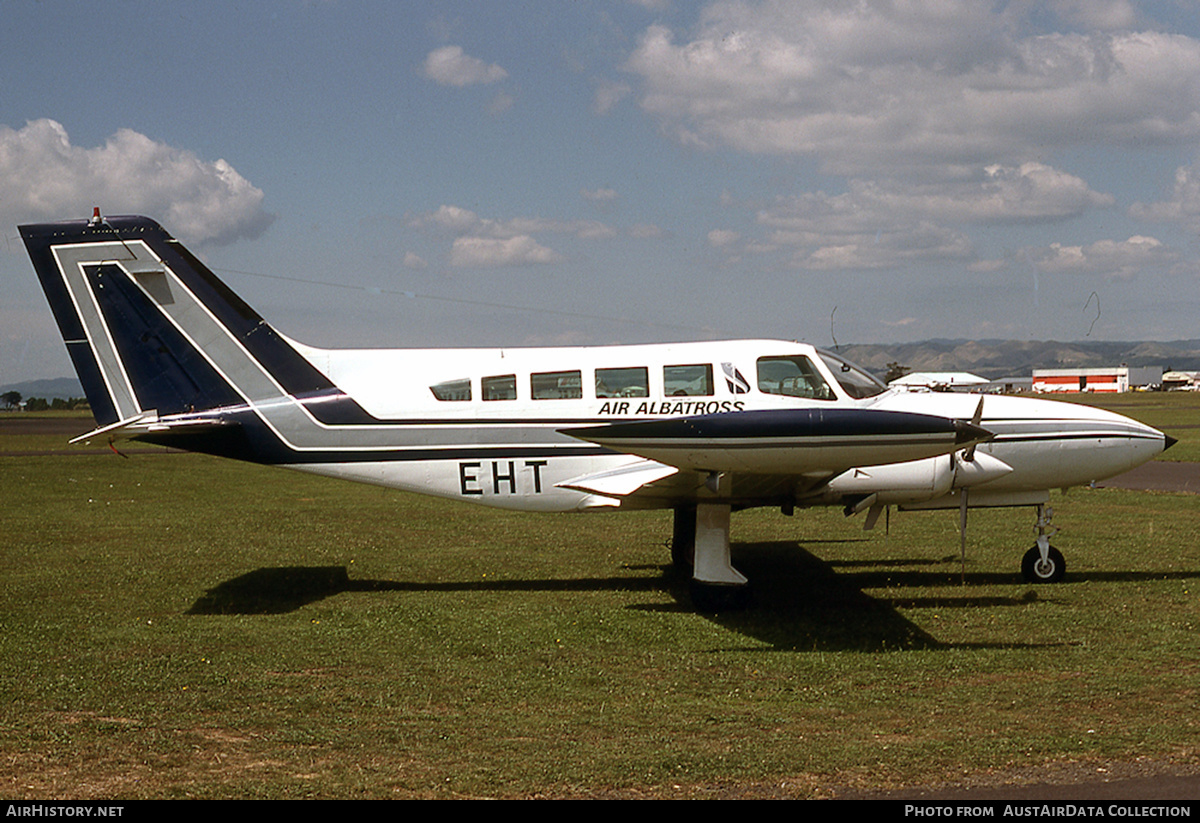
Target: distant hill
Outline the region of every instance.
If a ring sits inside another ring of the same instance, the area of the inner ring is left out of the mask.
[[[69,378],[43,379],[4,385],[0,386],[0,393],[11,391],[19,392],[23,398],[36,397],[52,400],[56,398],[64,399],[85,397],[83,390],[78,378]]]
[[[1033,369],[1052,368],[1088,368],[1123,365],[1132,366],[1160,366],[1165,370],[1200,371],[1200,339],[1167,342],[1055,341],[953,340],[927,340],[908,344],[854,344],[841,346],[838,350],[843,356],[881,375],[887,371],[889,363],[898,363],[911,371],[960,371],[971,372],[990,379],[1030,375]]]

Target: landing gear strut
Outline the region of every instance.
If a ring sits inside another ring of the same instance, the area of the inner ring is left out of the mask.
[[[1053,509],[1041,503],[1038,507],[1038,518],[1037,523],[1038,537],[1034,546],[1025,553],[1022,562],[1022,575],[1028,583],[1052,583],[1061,581],[1065,574],[1065,560],[1062,554],[1049,543],[1050,537],[1058,530],[1051,525]]]
[[[696,610],[708,612],[742,608],[748,604],[748,579],[732,567],[730,560],[730,505],[717,503],[700,503],[693,506],[676,507],[672,543],[672,557],[677,568],[691,568],[690,593]]]

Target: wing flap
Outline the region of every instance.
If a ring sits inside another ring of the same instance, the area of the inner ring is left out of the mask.
[[[679,472],[678,468],[649,460],[643,460],[617,469],[589,474],[556,483],[557,487],[565,488],[603,496],[620,498],[631,495],[649,485],[673,476]]]

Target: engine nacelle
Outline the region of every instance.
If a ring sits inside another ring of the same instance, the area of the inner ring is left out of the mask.
[[[823,491],[823,496],[835,501],[844,499],[877,495],[877,502],[886,505],[917,502],[941,496],[949,492],[954,480],[954,458],[946,456],[902,463],[852,469],[834,478]]]
[[[834,501],[875,496],[871,503],[885,505],[910,504],[942,497],[954,489],[974,487],[1006,475],[1013,470],[1008,464],[981,451],[977,451],[968,460],[960,453],[915,461],[852,469],[834,478],[821,492],[822,500]]]

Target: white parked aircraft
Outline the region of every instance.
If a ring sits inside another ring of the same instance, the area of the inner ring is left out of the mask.
[[[967,509],[982,506],[1035,506],[1040,536],[1022,564],[1027,580],[1060,580],[1065,567],[1061,554],[1049,545],[1048,489],[1084,484],[1118,474],[1153,458],[1175,441],[1158,431],[1117,414],[1074,404],[999,396],[893,392],[865,371],[806,344],[769,340],[569,348],[333,350],[311,348],[280,335],[156,222],[140,216],[101,218],[98,209],[91,219],[19,227],[99,426],[85,437],[125,437],[492,506],[534,511],[670,508],[675,512],[673,550],[677,562],[690,564],[697,605],[737,602],[747,580],[730,564],[730,512],[756,506],[843,506],[848,514],[865,512],[868,528],[886,506],[960,509],[965,542]]]

